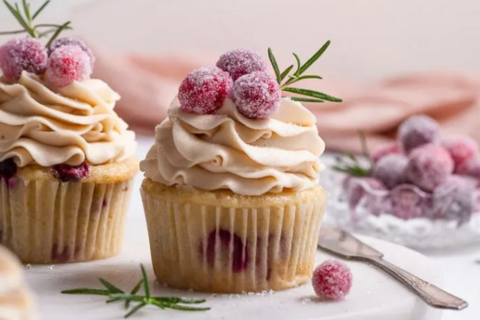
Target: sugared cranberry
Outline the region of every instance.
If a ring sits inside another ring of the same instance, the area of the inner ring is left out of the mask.
[[[480,156],[476,156],[468,158],[467,159],[458,165],[455,169],[455,173],[459,174],[460,175],[469,176],[478,179],[480,179]]]
[[[236,105],[239,112],[246,117],[254,119],[265,119],[274,114],[280,106],[281,98],[281,91],[279,86],[275,79],[267,73],[258,71],[243,76],[235,81],[232,93],[232,98]]]
[[[74,182],[86,177],[89,173],[90,169],[89,165],[85,163],[80,164],[82,165],[76,166],[72,166],[65,164],[57,165],[53,167],[54,175],[56,178],[64,182]]]
[[[392,154],[402,154],[402,152],[398,144],[399,143],[394,142],[383,146],[376,149],[372,152],[371,157],[372,161],[375,163],[380,159],[384,157],[385,156]]]
[[[231,267],[234,272],[242,272],[247,268],[248,262],[248,251],[241,238],[235,234],[231,234],[228,230],[220,229],[221,230],[211,232],[207,241],[207,260],[210,265],[214,265],[216,259],[220,259],[223,261],[231,262]],[[233,241],[233,251],[230,257],[230,245]],[[218,239],[220,242],[218,246],[219,250],[217,252],[217,232],[218,234]]]
[[[439,127],[437,122],[431,118],[423,115],[411,117],[401,124],[398,131],[398,136],[401,144],[406,152],[409,152],[416,148],[426,144],[438,142],[439,138]]]
[[[447,139],[442,141],[442,145],[450,154],[455,164],[455,168],[456,168],[465,161],[473,157],[478,154],[478,146],[475,140],[471,138],[466,136],[458,137]]]
[[[234,81],[244,75],[249,74],[255,71],[261,71],[266,72],[268,69],[268,65],[265,59],[261,55],[254,51],[246,49],[237,49],[228,52],[222,55],[218,61],[216,66],[230,74]]]
[[[399,187],[392,191],[391,196],[392,212],[391,210],[392,215],[404,220],[407,220],[421,217],[423,216],[422,203],[422,197],[415,191],[409,188],[405,188]]]
[[[15,38],[10,40],[2,46],[0,48],[0,68],[3,72],[4,77],[8,80],[14,82],[20,79],[22,71],[33,73],[38,75],[44,73],[47,63],[47,52],[41,42],[36,39],[29,37],[22,38]]]
[[[67,46],[62,46],[53,51],[49,58],[46,72],[46,76],[49,81],[56,86],[59,87],[67,86],[75,81],[81,81],[86,79],[91,75],[92,71],[91,63],[89,55],[78,46],[74,45],[65,45]]]
[[[92,70],[95,62],[95,57],[92,51],[91,50],[83,41],[67,37],[63,37],[57,39],[52,43],[48,49],[48,54],[49,56],[58,48],[65,46],[71,45],[80,47],[85,53],[87,53],[90,59],[91,66]]]
[[[14,161],[11,158],[0,162],[0,183],[3,179],[9,188],[11,184],[11,179],[16,176],[17,171],[17,167]]]
[[[433,195],[434,210],[433,213],[432,218],[437,219],[442,219],[458,221],[462,223],[469,221],[476,206],[475,191],[476,184],[466,178],[459,176],[452,176],[434,190]]]
[[[405,182],[405,170],[407,166],[409,161],[407,157],[403,155],[399,154],[389,154],[380,159],[374,166],[373,173],[373,177],[377,179],[383,183],[387,187],[391,189],[396,186],[400,184]]]
[[[406,172],[406,177],[408,181],[429,192],[434,190],[439,185],[445,181],[449,175],[453,173],[454,165],[449,153],[441,147],[433,144],[428,144],[413,150],[409,156],[409,162],[405,172]]]
[[[180,86],[178,96],[183,111],[198,114],[211,114],[213,113],[222,107],[225,100],[229,95],[233,86],[233,81],[228,73],[216,67],[202,67],[191,72],[183,81]]]
[[[317,296],[325,300],[332,300],[336,301],[344,299],[351,289],[353,277],[351,272],[348,266],[342,262],[337,260],[327,260],[317,267],[313,273],[312,284]]]
[[[366,177],[368,178],[359,178],[349,177],[344,183],[344,190],[345,188],[348,203],[351,210],[354,210],[368,191],[375,190],[385,190],[386,188],[383,183],[378,180],[374,178]]]

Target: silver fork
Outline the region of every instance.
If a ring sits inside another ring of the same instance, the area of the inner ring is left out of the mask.
[[[383,254],[359,240],[347,232],[340,229],[327,226],[322,226],[318,243],[319,247],[346,258],[367,262],[379,268],[400,282],[417,295],[431,307],[456,310],[462,310],[468,306],[467,302],[415,276],[383,259]]]

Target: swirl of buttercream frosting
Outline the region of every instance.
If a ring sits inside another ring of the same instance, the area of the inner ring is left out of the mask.
[[[78,165],[84,162],[94,165],[98,165],[125,160],[133,155],[136,149],[135,134],[131,131],[127,130],[128,126],[113,110],[120,96],[101,80],[91,79],[80,82],[75,82],[65,87],[57,88],[50,86],[39,77],[24,71],[18,83],[8,83],[4,78],[0,79],[0,161],[11,158],[21,167],[34,164],[46,167],[61,164]]]
[[[278,193],[289,189],[294,191],[314,187],[318,182],[318,176],[323,167],[319,159],[325,148],[325,144],[318,134],[315,116],[299,103],[286,98],[282,100],[279,111],[268,119],[264,120],[249,119],[240,114],[231,99],[226,99],[224,106],[214,115],[198,115],[182,111],[179,101],[175,99],[170,107],[168,117],[156,129],[155,143],[140,166],[146,177],[163,184],[192,187],[204,190],[230,190],[237,194],[246,195],[259,195],[267,193]]]

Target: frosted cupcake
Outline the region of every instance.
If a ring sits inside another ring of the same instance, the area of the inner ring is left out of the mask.
[[[57,39],[47,50],[40,41],[31,37],[12,39],[0,48],[0,65],[3,75],[0,79],[0,242],[11,250],[25,263],[58,263],[87,261],[109,257],[118,253],[121,249],[125,217],[130,197],[132,181],[138,169],[138,161],[133,157],[136,146],[134,133],[127,130],[127,125],[113,110],[119,96],[104,82],[90,78],[95,58],[83,42],[66,38]]]
[[[323,189],[317,185],[318,174],[323,167],[318,158],[324,150],[324,143],[318,135],[314,116],[298,102],[282,97],[280,84],[266,72],[267,64],[258,54],[245,50],[234,50],[221,57],[216,67],[206,67],[193,71],[183,82],[169,110],[167,119],[156,128],[155,144],[141,164],[141,170],[145,172],[142,193],[149,233],[153,266],[158,280],[172,287],[210,292],[235,293],[286,289],[306,282],[312,275],[316,247],[326,199]]]

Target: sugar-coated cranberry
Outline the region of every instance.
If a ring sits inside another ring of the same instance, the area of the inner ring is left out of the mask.
[[[7,185],[9,188],[11,184],[11,179],[14,178],[17,172],[17,166],[14,161],[10,158],[0,162],[0,182],[3,180]]]
[[[268,70],[268,66],[267,62],[261,55],[254,51],[246,49],[236,49],[226,53],[221,56],[216,65],[216,66],[230,74],[234,81],[244,75],[249,74],[255,71],[261,71],[265,72]]]
[[[45,72],[48,57],[47,52],[41,42],[36,39],[29,37],[24,37],[22,38],[15,38],[10,40],[0,47],[0,68],[2,71],[5,78],[10,81],[14,82],[20,79],[22,71],[25,71],[39,75]]]
[[[90,170],[90,166],[85,163],[80,164],[82,165],[76,166],[72,166],[65,164],[57,165],[53,167],[53,172],[55,177],[60,180],[64,182],[73,182],[78,181],[88,176]]]
[[[476,206],[475,191],[476,183],[465,177],[457,176],[452,176],[434,190],[433,195],[434,210],[433,213],[432,218],[437,219],[442,219],[458,221],[462,223],[469,221]]]
[[[441,147],[433,144],[427,144],[412,151],[409,156],[409,162],[405,172],[406,172],[406,177],[408,181],[429,192],[433,191],[436,187],[445,181],[449,175],[453,173],[454,165],[453,161],[448,152]]]
[[[71,45],[80,47],[85,53],[87,53],[90,59],[91,65],[92,70],[95,62],[95,57],[92,51],[91,50],[83,41],[75,39],[68,37],[60,37],[62,38],[58,38],[54,41],[53,42],[48,49],[48,56],[49,56],[58,48],[65,46]]]
[[[225,100],[229,95],[233,86],[233,81],[228,73],[216,67],[202,67],[191,72],[183,81],[180,86],[178,96],[183,111],[198,114],[212,114],[223,106]]]
[[[402,152],[397,142],[395,142],[383,146],[376,149],[372,152],[371,156],[372,162],[376,163],[377,161],[385,156],[392,154],[402,154]]]
[[[345,180],[344,184],[344,188],[346,192],[347,201],[351,210],[355,209],[362,199],[368,192],[365,190],[385,190],[386,188],[382,182],[374,178],[369,177],[361,178],[350,177]]]
[[[257,71],[243,76],[235,81],[232,93],[232,98],[236,105],[239,112],[246,117],[254,119],[266,119],[275,113],[279,109],[281,101],[281,92],[280,87],[276,80],[266,72]]]
[[[421,217],[423,216],[422,203],[422,196],[414,190],[410,188],[405,188],[399,187],[392,191],[391,196],[391,202],[392,206],[391,211],[392,215],[404,220],[407,220]]]
[[[391,189],[396,186],[400,184],[405,182],[405,171],[409,161],[407,157],[403,155],[399,154],[390,154],[383,157],[374,165],[373,172],[373,177],[377,179],[383,183],[387,187]]]
[[[403,148],[406,152],[409,152],[416,148],[426,144],[438,142],[439,138],[439,126],[437,122],[431,118],[423,115],[418,115],[410,118],[403,122],[399,128],[398,132],[398,136]]]
[[[351,271],[347,265],[340,261],[336,260],[327,260],[317,267],[314,271],[312,279],[312,284],[317,296],[325,300],[332,300],[336,301],[344,299],[351,289],[353,277]]]
[[[241,238],[235,234],[231,234],[228,230],[220,229],[220,230],[211,232],[207,240],[207,250],[206,254],[208,263],[213,266],[217,259],[231,263],[231,267],[234,272],[242,272],[247,268],[248,262],[248,251]],[[230,257],[230,246],[233,241],[233,251]],[[217,238],[220,242],[218,245],[219,250],[217,250]]]
[[[61,87],[69,85],[75,81],[81,81],[87,79],[92,73],[91,61],[89,55],[78,46],[74,45],[66,45],[58,48],[53,51],[49,58],[46,72],[46,76],[49,81],[57,87]]]
[[[456,137],[447,139],[443,141],[441,145],[449,152],[455,164],[455,169],[462,163],[468,159],[472,158],[478,154],[478,146],[475,140],[471,138],[466,136]]]
[[[458,165],[455,169],[455,173],[459,174],[460,175],[469,176],[478,179],[480,179],[480,156],[476,156],[468,158],[467,159]]]

